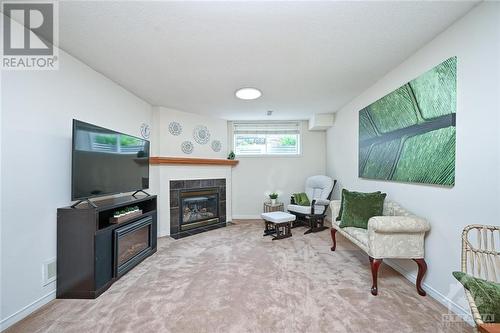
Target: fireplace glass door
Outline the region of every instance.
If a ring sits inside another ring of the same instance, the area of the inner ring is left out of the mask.
[[[219,199],[218,191],[214,189],[203,189],[201,190],[181,192],[181,207],[180,222],[181,230],[184,230],[218,222],[219,220]]]
[[[147,217],[149,218],[142,219],[115,230],[115,275],[120,276],[133,267],[145,257],[152,249],[152,217]]]

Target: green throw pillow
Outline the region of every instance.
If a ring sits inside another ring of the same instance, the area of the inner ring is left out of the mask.
[[[343,212],[344,194],[345,192],[356,193],[364,193],[362,192],[349,191],[345,189],[342,190],[341,200],[341,204],[338,215],[336,218],[336,221],[341,221],[342,212]],[[376,191],[378,192],[365,193],[368,194],[379,194],[382,192],[380,191]]]
[[[474,277],[462,272],[452,272],[453,276],[468,290],[471,292],[479,312],[483,317],[483,321],[488,322],[500,323],[500,284]]]
[[[295,193],[294,196],[295,202],[297,205],[304,206],[310,206],[310,203],[309,198],[308,198],[306,193],[302,192],[303,193]]]
[[[374,216],[381,216],[383,212],[383,206],[386,195],[385,193],[366,193],[345,191],[343,194],[343,199],[344,199],[340,225],[341,228],[348,227],[354,227],[367,229],[369,219]]]

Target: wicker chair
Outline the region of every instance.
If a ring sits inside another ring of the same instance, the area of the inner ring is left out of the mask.
[[[464,228],[462,235],[462,259],[461,268],[462,272],[466,273],[472,276],[494,282],[500,282],[500,226],[476,225],[469,225]],[[465,293],[470,306],[473,318],[477,326],[484,325],[483,321],[475,303],[471,293],[465,288]]]

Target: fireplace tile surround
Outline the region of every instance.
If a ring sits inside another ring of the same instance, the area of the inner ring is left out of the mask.
[[[169,202],[170,212],[170,236],[175,239],[182,238],[202,232],[226,226],[226,179],[222,179],[218,179],[170,180],[170,198]],[[208,222],[208,224],[186,230],[183,230],[181,224],[181,218],[180,214],[182,213],[181,205],[181,193],[191,192],[198,190],[214,190],[214,192],[218,194],[218,221]]]

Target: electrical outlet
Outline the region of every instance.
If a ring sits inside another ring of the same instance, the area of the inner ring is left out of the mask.
[[[44,287],[45,286],[55,281],[56,279],[57,273],[57,269],[56,258],[53,258],[43,263],[42,267],[43,281],[42,283]]]

